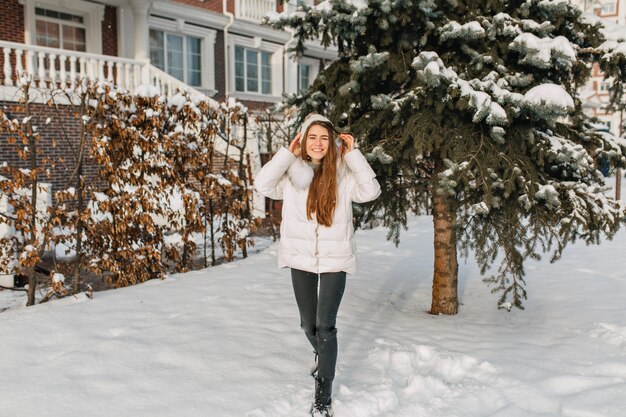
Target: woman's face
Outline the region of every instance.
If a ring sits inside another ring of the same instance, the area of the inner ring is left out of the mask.
[[[308,130],[306,140],[306,151],[312,162],[316,163],[320,163],[321,161],[328,152],[330,140],[328,129],[321,125],[316,124],[311,126]]]

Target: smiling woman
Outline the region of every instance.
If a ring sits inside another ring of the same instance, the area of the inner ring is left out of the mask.
[[[301,325],[319,361],[312,374],[315,379],[315,397],[311,415],[331,416],[331,395],[337,357],[337,340],[336,317],[346,284],[346,274],[356,274],[356,249],[352,219],[352,202],[360,203],[373,200],[379,196],[380,188],[373,171],[362,154],[354,148],[354,137],[349,134],[338,134],[340,143],[335,147],[335,130],[329,119],[318,114],[310,114],[305,120],[299,132],[287,149],[283,148],[261,170],[255,180],[255,186],[260,193],[270,198],[284,200],[278,261],[278,266],[291,268],[292,283],[300,315]]]
[[[323,158],[327,153],[330,140],[330,134],[329,129],[321,124],[313,124],[307,131],[305,140],[302,142],[305,149],[305,155],[308,156],[313,163],[319,164]]]

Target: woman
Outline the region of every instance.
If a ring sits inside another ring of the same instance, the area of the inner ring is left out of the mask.
[[[278,266],[291,268],[292,282],[301,320],[301,325],[318,358],[317,367],[313,372],[315,379],[315,398],[312,410],[313,415],[330,416],[331,395],[337,357],[336,316],[346,283],[346,274],[356,274],[356,250],[352,217],[352,202],[362,203],[373,200],[380,195],[380,187],[375,178],[375,174],[360,151],[356,150],[353,135],[340,133],[336,142],[334,128],[330,120],[318,114],[310,114],[305,120],[299,132],[287,149],[282,147],[261,170],[255,180],[255,187],[262,194],[270,198],[283,200],[281,231],[278,259]]]

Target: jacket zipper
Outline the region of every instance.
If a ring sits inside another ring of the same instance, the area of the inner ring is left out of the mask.
[[[315,232],[316,236],[316,245],[315,249],[316,263],[316,270],[319,274],[319,236],[318,232],[319,224],[316,224]]]

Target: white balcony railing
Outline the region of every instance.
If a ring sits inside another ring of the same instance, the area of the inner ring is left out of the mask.
[[[129,91],[134,91],[137,86],[144,84],[151,84],[157,86],[163,95],[173,95],[176,90],[188,90],[192,95],[200,93],[186,84],[144,61],[51,48],[28,45],[12,42],[0,41],[0,60],[2,64],[0,68],[0,86],[18,86],[20,74],[28,74],[32,75],[35,85],[40,88],[51,88],[58,87],[63,88],[72,87],[77,80],[105,80]]]
[[[235,17],[239,19],[247,20],[259,23],[266,14],[271,11],[276,11],[276,0],[235,0]]]

